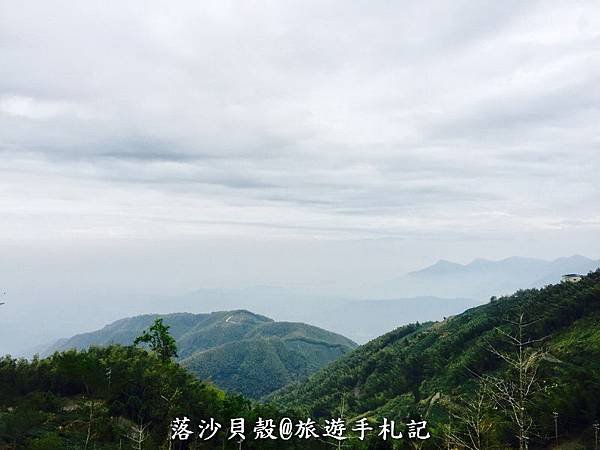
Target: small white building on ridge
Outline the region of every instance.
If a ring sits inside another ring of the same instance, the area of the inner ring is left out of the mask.
[[[562,282],[569,282],[574,283],[579,282],[582,278],[583,276],[579,274],[566,274],[562,276]]]

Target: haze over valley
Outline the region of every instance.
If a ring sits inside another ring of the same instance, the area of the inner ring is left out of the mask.
[[[24,300],[7,292],[7,302],[2,311],[0,335],[2,352],[26,356],[42,353],[57,339],[100,328],[110,322],[133,315],[155,313],[167,314],[178,312],[199,313],[243,309],[282,321],[302,322],[341,334],[361,344],[405,324],[442,319],[488,301],[491,296],[507,295],[521,288],[541,287],[559,282],[563,274],[572,272],[585,274],[600,267],[600,261],[577,255],[548,261],[539,259],[513,257],[498,261],[478,259],[465,265],[443,261],[417,271],[410,272],[402,276],[359,287],[352,290],[261,286],[234,289],[228,288],[197,289],[184,295],[127,295],[122,292],[107,290],[66,291],[73,297],[54,300],[59,306],[43,303],[24,311],[17,308]]]

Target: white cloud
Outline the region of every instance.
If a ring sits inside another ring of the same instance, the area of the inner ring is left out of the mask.
[[[76,233],[111,237],[117,229],[123,235],[230,234],[265,238],[279,233],[291,238],[320,236],[353,239],[440,234],[459,227],[474,236],[501,236],[572,223],[595,230],[600,209],[597,175],[600,165],[597,128],[600,100],[595,87],[600,79],[599,41],[600,9],[596,2],[421,2],[394,4],[375,2],[181,2],[167,6],[158,2],[97,2],[75,3],[25,1],[17,8],[9,2],[0,2],[0,132],[1,170],[12,175],[1,179],[0,186],[12,195],[1,226],[4,238]],[[40,228],[39,217],[55,217]],[[145,200],[132,208],[134,198]]]
[[[71,102],[66,101],[42,100],[26,96],[12,95],[0,96],[0,112],[8,115],[26,119],[52,119],[62,116],[66,116],[72,119],[90,119],[95,116],[89,111]]]

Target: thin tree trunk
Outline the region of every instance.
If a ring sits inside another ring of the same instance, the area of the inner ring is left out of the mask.
[[[92,400],[89,405],[90,411],[88,424],[87,433],[84,449],[86,449],[87,450],[88,446],[91,436],[91,431],[93,416],[93,406],[94,404]]]

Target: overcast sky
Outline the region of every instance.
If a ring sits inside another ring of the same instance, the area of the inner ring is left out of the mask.
[[[465,262],[475,257],[501,258],[512,255],[552,257],[577,253],[600,258],[600,3],[596,1],[363,1],[234,2],[0,1],[0,208],[1,282],[13,289],[65,288],[87,285],[183,291],[196,287],[259,284],[320,285],[361,283],[381,279],[445,258]]]

